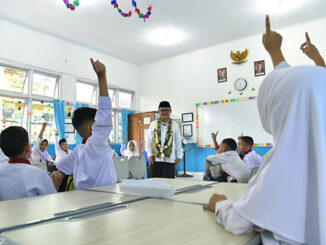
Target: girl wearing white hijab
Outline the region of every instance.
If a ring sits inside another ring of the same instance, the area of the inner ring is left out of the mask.
[[[215,212],[217,222],[223,225],[226,230],[234,234],[239,234],[254,230],[262,232],[262,244],[307,244],[311,245],[326,244],[326,157],[325,153],[326,145],[326,69],[320,66],[323,64],[321,56],[316,59],[309,56],[305,46],[303,51],[319,66],[304,66],[290,67],[285,61],[281,51],[282,37],[277,33],[270,30],[269,18],[266,16],[266,32],[263,37],[263,43],[266,49],[270,53],[275,69],[264,80],[259,90],[258,99],[258,107],[261,121],[265,130],[273,135],[275,146],[273,151],[264,161],[255,177],[249,182],[247,192],[242,198],[235,202],[226,199],[224,195],[214,194],[204,208]],[[308,35],[306,46],[311,45]]]
[[[121,155],[126,156],[128,157],[128,161],[132,156],[140,156],[139,153],[138,145],[136,141],[134,140],[130,140],[127,145],[127,149],[125,149],[125,138],[123,138],[123,141],[120,150]]]

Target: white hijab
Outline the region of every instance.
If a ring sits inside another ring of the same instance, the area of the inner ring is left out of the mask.
[[[130,140],[127,145],[127,147],[125,151],[124,152],[124,156],[127,156],[128,157],[128,161],[132,156],[139,156],[139,151],[137,142],[134,140]],[[135,147],[134,153],[133,151],[132,153],[129,149],[130,142],[134,142],[133,143]]]
[[[277,68],[266,77],[260,88],[258,96],[258,106],[261,122],[265,130],[273,135],[275,146],[274,150],[264,161],[257,174],[249,183],[246,195],[234,204],[234,208],[239,214],[258,226],[296,242],[308,244],[326,244],[326,135],[326,68],[314,66],[305,66],[289,67],[286,62],[282,62]]]

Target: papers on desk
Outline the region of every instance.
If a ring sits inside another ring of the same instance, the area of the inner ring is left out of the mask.
[[[174,189],[172,185],[164,182],[153,181],[149,180],[142,181],[138,180],[124,180],[123,182],[119,184],[120,187],[120,191],[126,194],[140,195],[142,196],[153,197],[164,198],[168,198],[174,195]]]

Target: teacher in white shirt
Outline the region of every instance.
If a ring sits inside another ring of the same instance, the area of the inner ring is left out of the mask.
[[[177,123],[170,118],[171,112],[172,112],[171,108],[170,103],[166,101],[162,101],[159,105],[159,112],[160,116],[157,120],[152,122],[149,129],[149,133],[147,134],[146,139],[145,149],[148,155],[149,163],[150,163],[148,172],[150,177],[169,178],[175,178],[175,165],[179,164],[183,156],[183,151],[181,143],[181,137],[179,127]]]

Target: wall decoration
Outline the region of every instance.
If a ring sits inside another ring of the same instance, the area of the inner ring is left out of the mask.
[[[71,10],[72,11],[74,11],[76,7],[80,6],[79,5],[79,0],[74,0],[72,4],[68,1],[70,0],[63,0],[63,1],[67,8]]]
[[[182,113],[182,121],[183,123],[188,122],[193,122],[194,118],[193,120],[193,113],[192,112],[190,113]]]
[[[183,127],[183,137],[192,137],[193,135],[192,124],[184,124]]]
[[[132,0],[132,5],[135,9],[135,11],[138,15],[138,17],[144,20],[145,23],[147,18],[148,19],[151,14],[152,6],[149,6],[146,13],[142,13],[138,7],[137,9],[137,2],[134,0]],[[132,12],[131,11],[125,12],[122,11],[119,7],[117,0],[112,0],[111,3],[112,6],[117,9],[119,14],[124,17],[130,17],[132,16]]]
[[[227,81],[227,68],[221,68],[217,70],[217,77],[218,83],[225,82]]]
[[[265,64],[264,60],[260,60],[262,61],[255,61],[254,64],[254,68],[255,76],[264,76],[265,74]]]
[[[74,133],[75,132],[74,128],[72,124],[65,124],[65,133]]]
[[[247,61],[246,59],[248,54],[248,50],[246,48],[245,51],[241,52],[240,51],[236,51],[235,54],[232,50],[230,55],[232,60],[233,60],[233,64],[241,64],[246,62]]]
[[[228,93],[229,95],[232,94],[232,91],[229,91]]]

